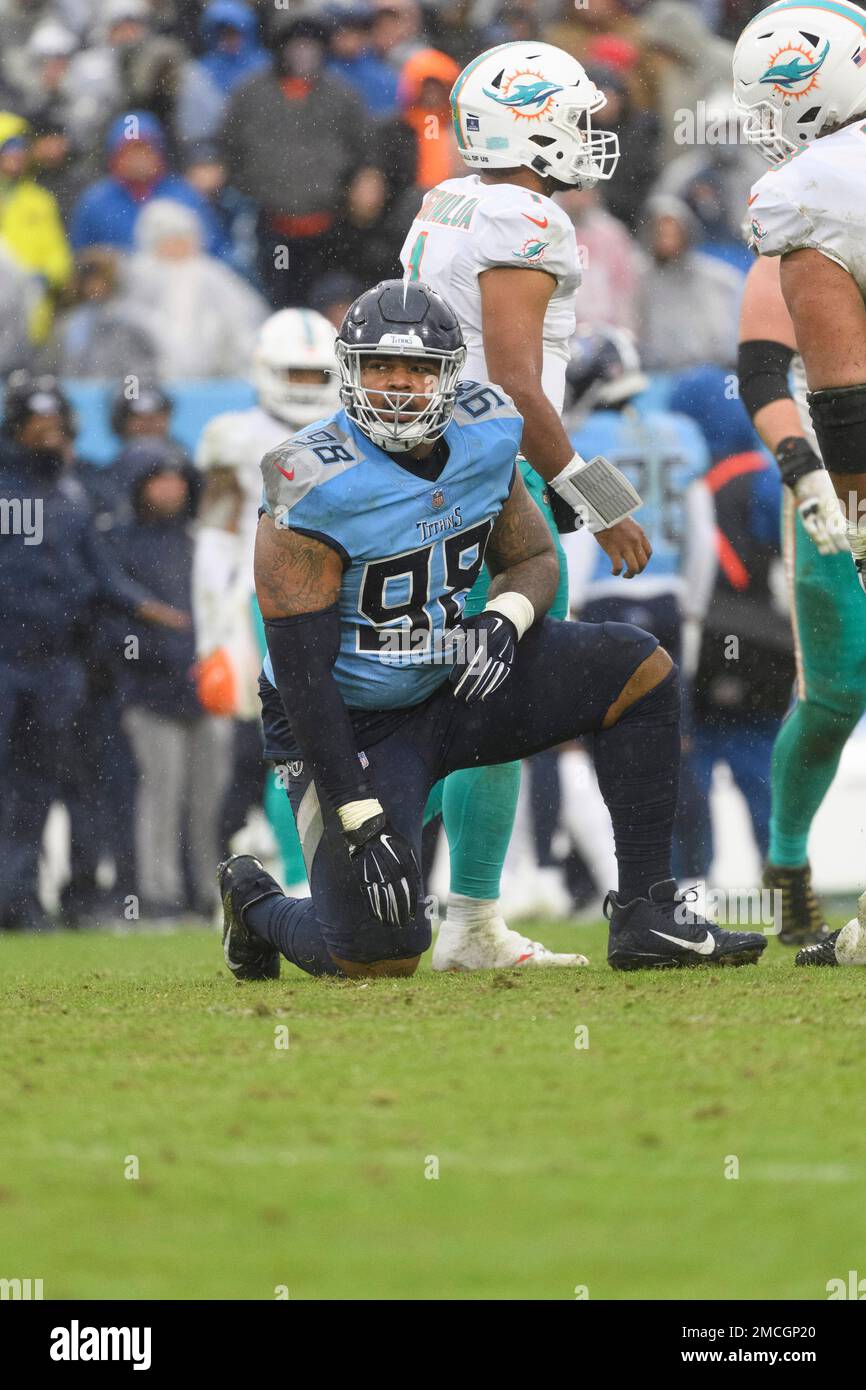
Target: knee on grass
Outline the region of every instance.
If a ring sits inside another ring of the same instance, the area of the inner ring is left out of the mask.
[[[421,959],[420,955],[413,957],[366,962],[348,961],[332,955],[334,962],[348,978],[395,977],[407,977],[414,974]]]

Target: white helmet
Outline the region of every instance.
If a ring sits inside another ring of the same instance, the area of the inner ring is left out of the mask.
[[[748,142],[758,147],[770,164],[780,164],[827,129],[843,123],[866,110],[866,11],[846,0],[816,0],[812,3],[781,0],[760,12],[742,32],[733,56],[734,100],[743,117],[743,135]]]
[[[334,346],[336,333],[329,321],[314,310],[292,308],[278,311],[261,326],[254,349],[251,376],[261,405],[274,416],[296,427],[302,427],[330,414],[339,408],[338,366]],[[291,380],[291,373],[301,370],[328,373],[327,378],[312,384]]]
[[[612,176],[619,158],[618,136],[612,132],[592,129],[592,116],[606,104],[606,98],[574,58],[550,44],[521,41],[499,45],[476,58],[463,71],[451,91],[451,105],[457,140],[464,163],[473,168],[486,169],[526,166],[545,177],[553,177],[563,184],[585,189]]]

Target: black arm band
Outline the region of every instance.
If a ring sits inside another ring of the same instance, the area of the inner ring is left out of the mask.
[[[738,356],[738,372],[740,397],[752,421],[761,408],[778,400],[791,399],[788,378],[790,364],[794,354],[793,350],[778,342],[770,340],[753,340],[739,343]]]
[[[809,393],[807,397],[810,412],[824,463],[829,471],[840,474],[866,473],[866,384],[846,387],[832,387]]]
[[[319,796],[324,795],[335,808],[354,800],[372,796],[369,784],[363,775],[352,725],[332,671],[340,648],[340,623],[338,606],[334,605],[321,611],[265,621],[264,626],[277,689],[298,747],[312,770]]]
[[[803,436],[790,436],[780,441],[775,451],[775,456],[783,483],[792,488],[800,478],[817,470],[824,471],[824,464]]]

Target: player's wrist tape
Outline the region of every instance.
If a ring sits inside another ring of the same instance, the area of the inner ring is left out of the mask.
[[[344,833],[350,834],[356,831],[366,822],[378,816],[384,816],[384,812],[380,803],[374,798],[367,798],[349,802],[337,808],[337,813]]]
[[[808,393],[807,400],[822,457],[827,468],[834,473],[866,473],[866,383],[852,386],[827,388]]]
[[[549,484],[583,520],[592,535],[616,524],[641,506],[641,498],[624,474],[600,455],[587,462],[576,453],[569,463]]]
[[[779,400],[792,399],[788,381],[788,375],[794,351],[783,344],[770,340],[754,340],[740,343],[738,350],[738,374],[740,398],[752,421],[760,409]]]
[[[484,612],[496,612],[510,621],[516,629],[518,642],[535,621],[535,612],[533,604],[528,597],[516,591],[509,591],[489,601],[485,607]]]
[[[846,532],[855,560],[866,560],[866,520],[859,521],[846,521]]]
[[[775,451],[775,458],[778,465],[783,483],[792,489],[799,479],[816,471],[824,471],[824,464],[805,438],[798,436],[788,436],[780,442]]]

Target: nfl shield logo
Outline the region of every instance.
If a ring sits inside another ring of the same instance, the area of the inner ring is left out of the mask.
[[[442,489],[437,488],[432,494],[431,500],[433,509],[441,509],[445,502],[445,495]]]

